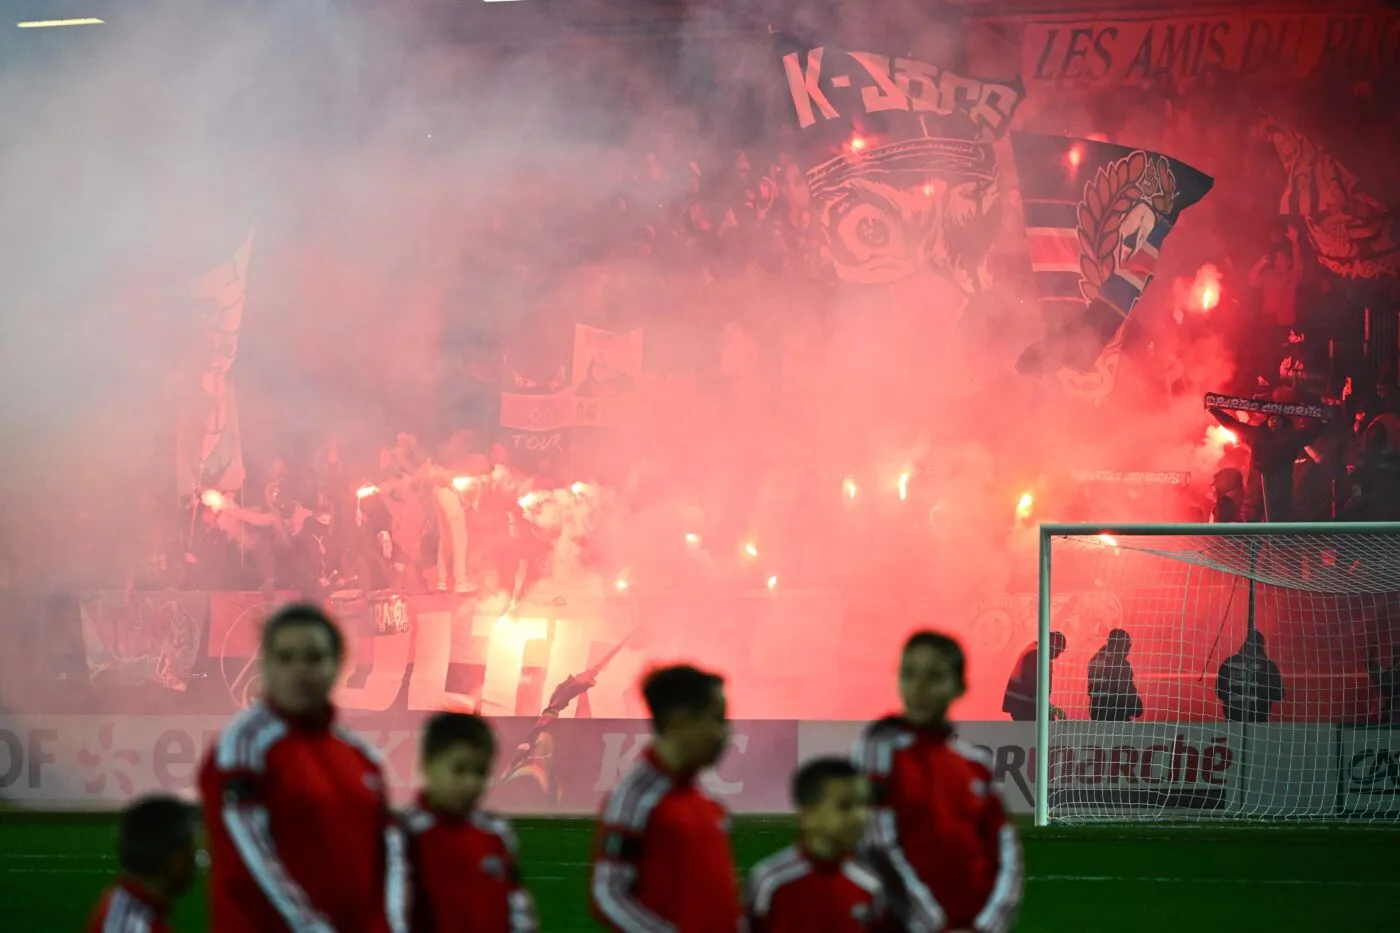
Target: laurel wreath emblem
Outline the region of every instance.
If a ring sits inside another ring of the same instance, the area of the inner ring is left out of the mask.
[[[1135,206],[1148,203],[1157,215],[1170,213],[1177,197],[1177,183],[1167,157],[1135,151],[1101,166],[1086,186],[1077,211],[1081,274],[1081,291],[1086,301],[1091,302],[1098,297],[1105,281],[1117,271],[1122,245],[1121,225]]]

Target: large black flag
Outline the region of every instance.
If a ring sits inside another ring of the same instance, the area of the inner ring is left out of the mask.
[[[1022,353],[1017,369],[1027,373],[1093,371],[1104,355],[1115,353],[1121,328],[1153,276],[1159,253],[1182,211],[1201,200],[1213,185],[1213,179],[1192,167],[1163,154],[1090,140],[1021,133],[1011,134],[1032,263],[1046,327],[1045,338]]]

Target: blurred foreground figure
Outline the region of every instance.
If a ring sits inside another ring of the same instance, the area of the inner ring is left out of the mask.
[[[799,843],[757,864],[750,873],[747,891],[749,933],[863,933],[887,930],[883,884],[874,872],[854,859],[856,849],[869,824],[869,784],[854,764],[844,758],[818,758],[802,765],[793,780],[793,801],[798,811]]]
[[[213,933],[268,933],[286,930],[304,933],[397,933],[406,929],[402,839],[391,827],[383,777],[376,752],[337,721],[330,698],[344,655],[343,635],[319,608],[302,605],[284,608],[265,623],[261,642],[264,698],[227,724],[201,770],[200,787],[211,846],[210,919]]]
[[[105,891],[86,928],[87,933],[172,933],[166,918],[174,902],[189,889],[195,877],[198,812],[188,804],[171,796],[150,796],[137,800],[124,809],[118,825],[117,838],[117,859],[122,873],[117,882]]]
[[[992,783],[992,757],[953,737],[948,715],[950,704],[965,692],[965,657],[959,642],[943,634],[925,631],[913,634],[905,644],[898,677],[903,713],[871,724],[856,745],[856,762],[870,778],[875,809],[865,845],[867,856],[884,881],[898,929],[911,933],[938,933],[945,930],[1005,933],[1013,927],[1022,896],[1024,875],[1019,838]]]
[[[406,810],[401,823],[408,836],[407,849],[413,884],[413,933],[535,933],[539,929],[532,898],[521,882],[517,859],[517,839],[507,820],[477,808],[489,781],[496,752],[496,737],[487,721],[473,714],[444,712],[429,718],[422,737],[421,762],[424,786],[415,805]]]
[[[604,803],[597,849],[594,854],[590,888],[593,911],[607,928],[622,933],[738,933],[742,923],[726,810],[700,787],[696,776],[721,758],[730,738],[722,678],[686,665],[661,669],[648,676],[642,690],[653,721],[654,740],[639,763],[619,783]]]

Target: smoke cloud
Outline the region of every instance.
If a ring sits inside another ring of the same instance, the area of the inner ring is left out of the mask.
[[[188,283],[228,257],[255,227],[236,379],[249,488],[258,489],[275,457],[305,464],[328,438],[340,437],[352,481],[370,480],[380,448],[413,431],[442,459],[457,432],[461,472],[496,439],[502,357],[519,375],[544,382],[570,360],[574,324],[645,335],[644,411],[630,428],[575,430],[571,456],[519,462],[528,518],[553,545],[548,582],[560,592],[675,591],[677,601],[720,586],[769,593],[840,588],[875,617],[859,632],[865,653],[848,657],[838,713],[867,716],[888,700],[894,646],[917,624],[949,629],[967,638],[985,676],[967,709],[995,714],[1005,661],[1029,640],[1019,622],[992,633],[970,628],[971,607],[996,594],[1034,591],[1034,523],[1043,520],[1184,520],[1195,516],[1227,442],[1208,433],[1199,398],[1231,380],[1236,360],[1199,299],[1209,280],[1224,303],[1231,285],[1192,244],[1215,238],[1222,217],[1203,209],[1185,214],[1128,331],[1112,389],[1095,404],[1069,397],[1059,379],[1017,376],[1015,357],[1041,330],[1008,146],[1001,144],[1004,219],[991,264],[996,288],[975,304],[943,278],[923,273],[887,287],[851,288],[765,257],[751,238],[696,228],[725,226],[715,187],[747,164],[756,180],[799,148],[777,54],[763,25],[704,12],[663,41],[606,42],[554,28],[553,40],[498,47],[427,40],[442,24],[397,4],[391,20],[344,5],[278,4],[257,13],[143,11],[80,35],[45,36],[46,48],[0,77],[18,134],[0,155],[3,333],[3,510],[15,581],[44,592],[123,587],[161,553],[178,561],[184,522],[173,470],[173,395],[196,338],[181,297]],[[934,62],[961,44],[949,23],[909,16],[877,23],[799,22],[797,30],[818,41],[884,40]],[[1191,471],[1192,495],[1153,502],[1083,494],[1077,471]],[[704,632],[664,642],[699,655]],[[801,211],[777,177],[778,209]]]

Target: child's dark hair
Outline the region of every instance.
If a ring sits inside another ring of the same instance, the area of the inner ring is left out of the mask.
[[[965,682],[966,657],[961,644],[951,636],[930,630],[919,630],[910,635],[904,644],[901,654],[904,655],[917,648],[929,648],[943,655],[947,660],[960,681]]]
[[[822,800],[827,784],[832,781],[853,779],[861,776],[859,769],[847,758],[830,756],[817,758],[807,762],[799,768],[793,778],[791,791],[794,804],[799,808],[814,806]]]
[[[441,712],[432,716],[426,723],[421,742],[421,757],[424,762],[432,761],[456,745],[466,745],[481,751],[489,758],[495,755],[497,744],[492,727],[481,717],[473,714],[458,712]]]
[[[117,828],[117,859],[122,872],[141,878],[159,877],[168,867],[172,858],[181,852],[194,847],[198,813],[190,804],[170,795],[153,795],[137,799],[122,811]]]
[[[663,731],[676,713],[699,712],[711,702],[715,689],[723,685],[723,677],[688,665],[678,665],[658,669],[647,676],[642,685],[642,692],[656,730]]]
[[[328,635],[334,656],[338,659],[344,655],[344,639],[340,628],[320,607],[309,604],[292,604],[281,609],[269,618],[263,626],[261,638],[261,649],[266,656],[280,631],[295,627],[306,626],[322,628]]]

